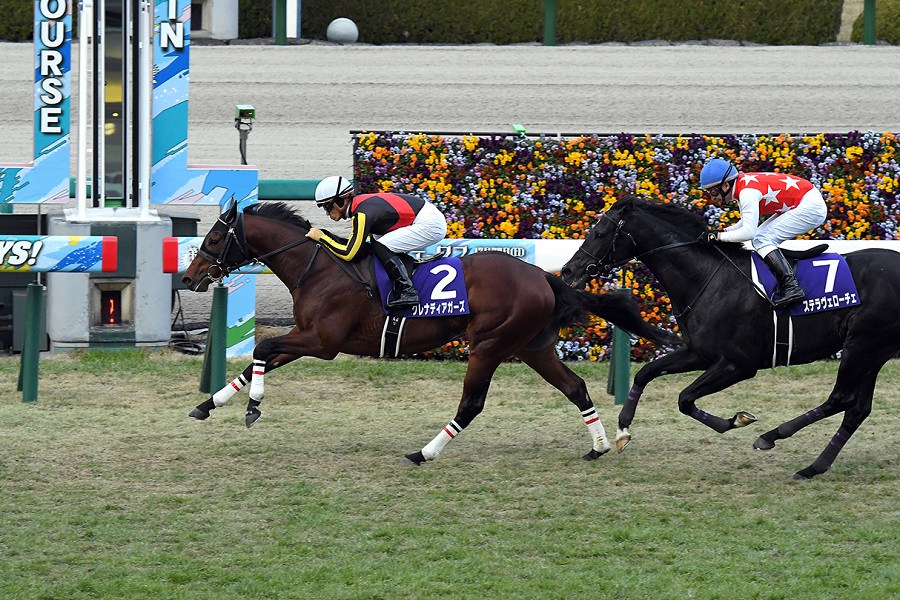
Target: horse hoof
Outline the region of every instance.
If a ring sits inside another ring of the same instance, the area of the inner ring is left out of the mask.
[[[409,454],[404,457],[404,461],[408,464],[414,466],[419,466],[426,462],[424,456],[421,451],[417,451],[417,452]]]
[[[793,476],[793,480],[806,480],[811,479],[816,476],[821,474],[825,471],[818,471],[814,466],[810,466],[797,472]]]
[[[610,451],[612,447],[608,446],[599,450],[592,449],[586,454],[582,458],[583,460],[588,461],[596,460]]]
[[[775,443],[771,441],[766,440],[760,436],[753,444],[753,448],[757,450],[767,451],[772,449],[775,447]]]
[[[254,407],[247,410],[245,417],[245,424],[248,429],[252,427],[261,417],[261,411]]]
[[[191,418],[198,420],[205,420],[210,417],[210,413],[197,407],[190,412],[188,416]]]
[[[741,410],[736,413],[734,417],[734,427],[737,428],[744,427],[751,424],[756,422],[758,419],[756,415],[747,411]]]
[[[189,413],[189,417],[199,420],[205,420],[210,416],[210,412],[216,408],[216,406],[212,398],[210,398],[198,405]]]
[[[617,453],[622,453],[631,441],[632,437],[630,433],[624,432],[617,435],[616,442],[616,447]]]

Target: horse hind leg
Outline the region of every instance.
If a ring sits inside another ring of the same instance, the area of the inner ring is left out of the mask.
[[[448,444],[482,412],[492,377],[500,361],[493,358],[489,360],[480,358],[477,352],[473,350],[470,355],[463,386],[463,394],[455,417],[425,446],[419,451],[407,455],[403,458],[410,464],[419,465],[437,458]]]
[[[565,365],[557,356],[554,346],[541,351],[523,351],[516,356],[534,370],[549,383],[561,392],[578,408],[591,436],[592,442],[592,449],[581,458],[585,460],[595,460],[608,452],[612,449],[604,427],[589,395],[585,381]]]
[[[760,450],[768,450],[774,447],[777,440],[789,438],[804,427],[843,411],[845,415],[839,428],[817,459],[807,467],[795,473],[794,479],[808,479],[828,471],[845,444],[871,412],[873,396],[878,373],[886,360],[874,360],[867,355],[867,365],[853,359],[853,352],[845,352],[841,362],[835,387],[826,402],[814,409],[778,426],[777,428],[765,433],[756,440],[753,447]]]

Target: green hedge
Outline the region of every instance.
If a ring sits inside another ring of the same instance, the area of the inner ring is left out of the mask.
[[[715,39],[732,39],[767,44],[815,45],[835,41],[840,24],[843,0],[696,0],[686,3],[663,0],[624,1],[619,0],[559,1],[557,12],[556,42],[560,44],[571,42],[599,43],[612,41],[629,42],[652,39],[675,41]],[[356,23],[360,31],[360,41],[377,44],[402,43],[473,43],[486,42],[500,44],[543,41],[544,0],[458,0],[454,2],[436,2],[432,0],[308,0],[302,4],[302,34],[304,38],[324,39],[328,24],[336,17],[348,17]]]
[[[811,45],[832,42],[836,39],[843,2],[839,0],[796,0],[787,4],[781,0],[697,0],[692,3],[651,0],[624,2],[620,0],[558,2],[556,40],[560,44],[577,41],[595,43],[614,41],[629,42],[651,39],[674,41],[717,39],[729,39],[776,45]],[[451,3],[428,0],[308,0],[302,3],[302,37],[310,39],[325,39],[328,24],[337,17],[348,17],[355,21],[360,31],[360,41],[378,44],[401,43],[489,43],[543,42],[544,0],[461,0]],[[3,0],[0,41],[27,41],[33,39],[34,0]],[[253,0],[240,0],[239,38],[272,37],[272,3]],[[876,39],[891,44],[900,44],[900,0],[878,0],[876,11]],[[863,42],[863,14],[853,26],[852,42]],[[77,3],[73,2],[73,13],[77,13]]]
[[[34,0],[4,0],[2,7],[2,18],[0,18],[0,40],[17,41],[25,41],[33,39],[34,35]]]
[[[886,42],[892,44],[900,44],[900,0],[878,0],[876,4],[876,40]],[[854,23],[851,35],[851,41],[861,43],[863,38],[864,14],[861,14]]]
[[[572,1],[558,2],[556,40],[560,44],[577,41],[595,43],[614,41],[629,42],[651,39],[675,41],[715,39],[731,39],[765,44],[812,45],[835,41],[840,22],[842,0],[697,0],[688,4],[669,0],[608,0]],[[543,41],[544,0],[457,0],[453,2],[439,2],[435,0],[307,0],[302,3],[302,37],[312,39],[325,39],[328,24],[337,17],[348,17],[355,21],[360,31],[360,41],[377,44],[404,43],[446,43],[461,44],[486,42],[500,44]],[[3,0],[0,40],[26,41],[33,38],[34,0]],[[244,38],[271,37],[272,27],[271,1],[240,0],[239,37]],[[897,9],[900,0],[878,0],[878,39],[898,43]],[[77,2],[73,2],[73,11],[77,13]]]

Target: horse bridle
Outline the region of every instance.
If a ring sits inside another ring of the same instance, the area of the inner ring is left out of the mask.
[[[691,245],[699,243],[695,240],[675,242],[658,247],[639,254],[633,254],[627,258],[614,262],[605,262],[606,257],[610,254],[614,252],[619,235],[622,233],[631,241],[632,247],[636,249],[636,243],[630,233],[621,229],[625,226],[625,221],[622,217],[616,222],[605,213],[601,217],[601,219],[605,218],[616,223],[613,239],[606,252],[601,257],[597,257],[583,248],[583,246],[578,249],[576,253],[580,252],[586,255],[594,261],[585,267],[585,273],[592,277],[599,277],[602,266],[610,269],[620,267],[626,264],[632,260],[640,260],[644,257],[671,249]]]
[[[201,245],[197,251],[198,255],[210,262],[206,275],[212,282],[220,284],[234,271],[248,265],[263,263],[264,259],[304,243],[312,239],[305,236],[275,250],[254,258],[249,255],[243,223],[244,212],[237,212],[233,222],[226,222],[220,216],[216,221],[226,228],[223,245],[217,256],[214,256]],[[235,248],[240,254],[238,260],[234,262],[229,261],[229,253]]]
[[[624,219],[620,219],[617,223],[605,213],[601,217],[616,223],[612,241],[603,255],[598,257],[584,249],[584,245],[578,248],[575,254],[581,253],[590,258],[594,262],[589,262],[585,267],[585,272],[589,277],[594,278],[599,277],[601,273],[602,267],[609,268],[614,268],[625,264],[632,259],[630,258],[614,263],[606,263],[607,256],[615,250],[617,240],[625,223]],[[634,240],[630,233],[624,232],[631,241],[633,249],[636,246]]]

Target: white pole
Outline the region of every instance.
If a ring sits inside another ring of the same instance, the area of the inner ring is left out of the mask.
[[[79,80],[78,91],[79,103],[78,126],[76,197],[77,216],[79,220],[86,220],[87,141],[88,97],[88,47],[93,19],[92,0],[83,0],[80,4],[79,23]]]
[[[301,37],[301,0],[287,0],[287,7],[286,22],[287,26],[286,37],[300,39]]]
[[[97,179],[91,183],[95,188],[100,207],[105,207],[105,143],[106,139],[105,124],[105,112],[106,108],[105,95],[106,78],[105,63],[106,26],[105,21],[105,0],[97,0],[97,9],[99,13],[98,25],[100,30],[94,38],[94,43],[99,45],[98,58],[98,64],[94,65],[94,70],[101,84],[97,87],[98,95],[94,100],[99,109],[94,112],[98,117],[94,127],[98,129],[99,144],[94,153],[97,164],[94,169],[97,174]]]
[[[151,169],[152,152],[151,135],[152,120],[151,103],[153,93],[152,82],[153,42],[153,22],[154,16],[149,0],[141,0],[139,62],[140,96],[134,99],[139,104],[140,138],[137,142],[139,147],[139,173],[134,175],[138,176],[140,219],[149,219],[150,201]]]

